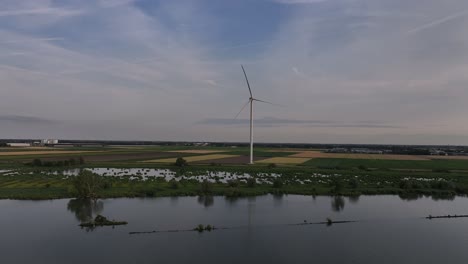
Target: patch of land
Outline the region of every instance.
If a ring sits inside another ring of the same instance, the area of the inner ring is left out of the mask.
[[[223,165],[224,164],[233,164],[231,165],[248,164],[250,161],[250,157],[245,155],[241,156],[237,156],[225,158],[208,160],[193,162],[193,164],[213,164],[211,163]],[[266,157],[254,157],[254,162],[258,162],[267,159]]]
[[[98,151],[69,151],[53,150],[41,151],[43,150],[39,151],[16,151],[0,152],[0,156],[18,156],[25,155],[23,156],[32,155],[47,155],[66,154],[72,154],[91,153],[95,153]]]
[[[275,157],[273,158],[272,158],[261,160],[257,163],[272,164],[302,164],[310,160],[310,158],[291,157]]]
[[[211,155],[192,156],[186,157],[182,157],[188,162],[197,162],[211,160],[209,161],[219,160],[217,159],[232,158],[237,157],[236,155],[220,154],[209,154]],[[171,158],[167,159],[164,159],[148,160],[142,162],[155,163],[175,163],[177,158]]]
[[[223,150],[203,150],[191,149],[189,150],[179,150],[169,151],[167,152],[180,153],[198,154],[209,154],[218,153],[227,152]]]
[[[325,158],[348,159],[360,159],[383,160],[429,160],[428,156],[405,155],[378,154],[357,154],[351,153],[353,154],[343,153],[326,153],[318,151],[306,151],[291,155],[288,157],[303,158]]]

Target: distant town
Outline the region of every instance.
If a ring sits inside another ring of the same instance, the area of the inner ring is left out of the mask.
[[[367,154],[387,154],[410,155],[458,156],[468,156],[468,146],[442,145],[411,145],[349,144],[325,144],[303,143],[256,143],[257,147],[280,148],[307,149],[320,149],[327,153],[344,153]],[[117,146],[185,146],[206,147],[210,146],[215,147],[232,147],[232,148],[248,146],[248,143],[238,142],[199,142],[177,141],[118,141],[96,140],[70,140],[48,139],[0,139],[0,147],[14,147],[18,148],[25,147],[51,147],[55,148],[66,147],[94,147]]]

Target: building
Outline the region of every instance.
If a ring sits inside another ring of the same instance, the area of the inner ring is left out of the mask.
[[[7,143],[5,144],[9,147],[29,147],[32,145],[29,143]]]
[[[44,145],[54,145],[59,143],[60,142],[56,139],[43,139],[42,141],[41,139],[41,144]]]

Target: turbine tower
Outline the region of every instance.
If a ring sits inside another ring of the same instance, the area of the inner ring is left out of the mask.
[[[242,70],[244,74],[248,89],[250,94],[249,101],[244,105],[240,111],[236,116],[236,118],[238,117],[240,113],[244,110],[247,105],[250,104],[250,162],[248,163],[253,164],[253,158],[253,103],[254,101],[272,104],[274,103],[272,103],[254,98],[252,92],[246,72],[243,66],[241,65]]]

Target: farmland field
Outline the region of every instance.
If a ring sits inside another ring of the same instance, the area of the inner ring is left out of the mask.
[[[188,162],[197,162],[201,161],[214,160],[226,158],[233,158],[237,157],[237,155],[217,154],[212,154],[210,155],[193,156],[187,157],[182,157]],[[177,158],[171,158],[167,159],[163,159],[149,160],[143,161],[150,163],[154,162],[159,163],[175,163],[176,159]]]
[[[348,159],[316,158],[318,159],[313,159],[305,163],[304,165],[319,168],[358,168],[360,165],[368,168],[387,169],[396,169],[435,170],[439,169],[454,170],[468,170],[468,161],[462,160],[392,160],[362,159]]]
[[[351,154],[345,153],[326,153],[318,151],[306,151],[292,155],[289,157],[306,158],[325,158],[348,159],[355,159],[388,160],[426,160],[430,159],[426,156],[406,155],[401,155],[379,154],[365,154],[349,153]]]
[[[13,156],[40,155],[48,155],[67,154],[76,154],[87,153],[91,153],[94,151],[75,151],[57,150],[40,150],[36,151],[12,151],[0,152],[0,156]]]
[[[306,162],[311,159],[310,158],[306,158],[288,157],[273,157],[275,158],[271,158],[259,161],[259,163],[263,163],[272,164],[270,163],[279,164],[301,164]]]
[[[429,156],[347,154],[322,153],[317,150],[261,148],[255,149],[254,165],[249,165],[249,148],[168,146],[140,146],[136,147],[73,148],[38,150],[25,149],[1,152],[0,161],[0,198],[35,199],[47,199],[73,196],[73,189],[69,178],[70,172],[88,169],[105,172],[107,184],[108,188],[100,193],[104,197],[166,196],[197,195],[200,191],[200,181],[209,180],[213,185],[213,194],[233,196],[254,195],[269,193],[314,194],[332,194],[336,192],[332,178],[337,176],[343,183],[341,193],[356,194],[363,193],[367,194],[424,193],[450,194],[457,193],[468,194],[468,161],[463,159],[441,159]],[[177,157],[183,157],[189,164],[182,169],[174,165]],[[248,177],[255,177],[257,185],[248,187]],[[43,164],[38,166],[30,162],[39,158]],[[179,183],[169,182],[176,179]],[[159,178],[150,175],[159,174]],[[70,159],[75,160],[72,166]]]

